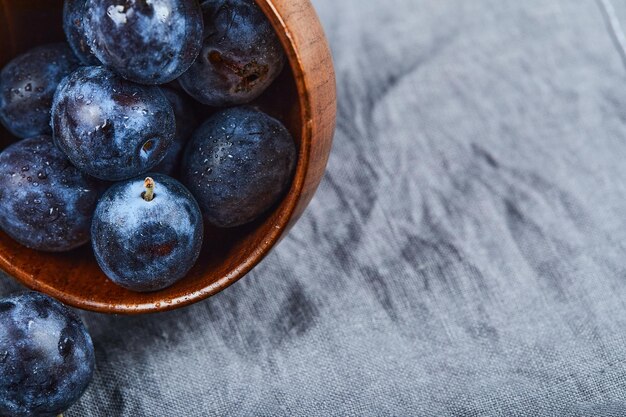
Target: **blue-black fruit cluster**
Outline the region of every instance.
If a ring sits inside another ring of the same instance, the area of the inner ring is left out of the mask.
[[[254,0],[81,0],[65,0],[62,25],[68,42],[37,47],[13,59],[0,71],[0,122],[11,133],[14,142],[0,153],[0,230],[21,244],[38,251],[59,252],[72,250],[90,242],[98,265],[111,281],[131,291],[159,291],[185,278],[199,257],[205,237],[205,225],[226,228],[240,226],[258,219],[275,206],[290,186],[297,161],[296,145],[285,125],[248,103],[261,96],[282,71],[286,59],[275,31]],[[33,292],[0,300],[0,416],[49,417],[63,412],[82,395],[94,373],[94,352],[91,340],[80,320],[65,307],[48,297]],[[197,115],[211,115],[203,124]]]
[[[32,292],[0,299],[0,416],[23,417],[52,417],[61,413],[78,400],[87,387],[93,375],[95,364],[94,350],[91,338],[80,319],[63,305],[47,296]]]
[[[297,157],[295,142],[281,122],[253,107],[243,106],[220,110],[214,107],[244,105],[262,94],[283,69],[286,58],[274,29],[254,0],[155,0],[143,1],[89,0],[65,0],[62,24],[69,44],[52,44],[30,50],[9,63],[0,74],[0,121],[16,136],[24,139],[0,153],[0,229],[29,248],[55,252],[71,250],[92,240],[98,262],[108,277],[124,287],[139,291],[161,290],[184,276],[199,254],[204,224],[228,228],[252,222],[275,205],[291,184]],[[157,190],[155,199],[144,200],[140,186],[152,171],[151,186]],[[213,114],[200,126],[197,114]],[[98,200],[107,186],[110,190],[95,209]]]

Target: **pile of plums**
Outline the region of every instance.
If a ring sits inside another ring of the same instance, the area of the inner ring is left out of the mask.
[[[69,251],[91,242],[99,266],[113,282],[132,291],[154,291],[168,287],[185,276],[197,260],[201,249],[206,224],[222,228],[237,227],[257,219],[279,200],[291,183],[297,156],[295,141],[281,122],[249,104],[262,94],[283,70],[286,59],[273,27],[253,0],[107,0],[65,0],[63,25],[68,42],[39,46],[13,59],[0,71],[0,122],[17,139],[0,153],[0,229],[23,245],[36,250],[55,252]],[[34,292],[0,300],[0,416],[48,416],[60,413],[80,397],[90,380],[94,366],[93,345],[81,322],[65,307],[46,296]],[[201,123],[198,114],[213,114]]]
[[[290,184],[296,161],[296,144],[282,123],[247,103],[261,95],[283,69],[286,58],[270,22],[252,0],[157,0],[66,0],[64,10],[64,28],[69,42],[40,46],[12,60],[0,73],[0,122],[19,140],[0,153],[0,228],[18,242],[33,249],[56,252],[71,250],[91,241],[98,265],[112,281],[132,291],[159,291],[184,277],[197,260],[202,245],[204,222],[224,229],[249,223],[272,207]],[[196,113],[199,106],[223,107],[199,124]]]

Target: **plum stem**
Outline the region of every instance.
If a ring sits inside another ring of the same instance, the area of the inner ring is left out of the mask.
[[[150,177],[146,177],[144,181],[144,184],[145,190],[142,194],[143,199],[148,202],[152,201],[154,198],[154,192],[155,184],[154,180]]]

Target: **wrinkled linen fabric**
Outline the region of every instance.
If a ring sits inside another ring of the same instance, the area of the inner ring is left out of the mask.
[[[626,22],[626,3],[613,2],[614,10],[607,14],[607,1],[525,0],[314,0],[335,55],[338,87],[338,127],[326,177],[308,210],[287,238],[248,276],[215,297],[179,311],[139,317],[117,317],[80,312],[95,340],[98,368],[90,389],[65,417],[226,416],[626,416],[626,68],[618,30],[610,22]],[[8,294],[21,287],[2,278],[0,294]]]

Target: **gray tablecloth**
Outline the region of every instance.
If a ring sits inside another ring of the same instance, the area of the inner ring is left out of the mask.
[[[626,70],[619,47],[620,33],[611,29],[603,0],[388,0],[316,0],[332,46],[338,75],[339,115],[337,135],[326,178],[308,211],[286,240],[249,276],[214,298],[181,311],[133,318],[81,313],[95,340],[98,369],[88,393],[66,416],[381,416],[625,416],[626,408]],[[617,19],[626,23],[626,5],[615,3]],[[2,279],[0,294],[19,288]]]

